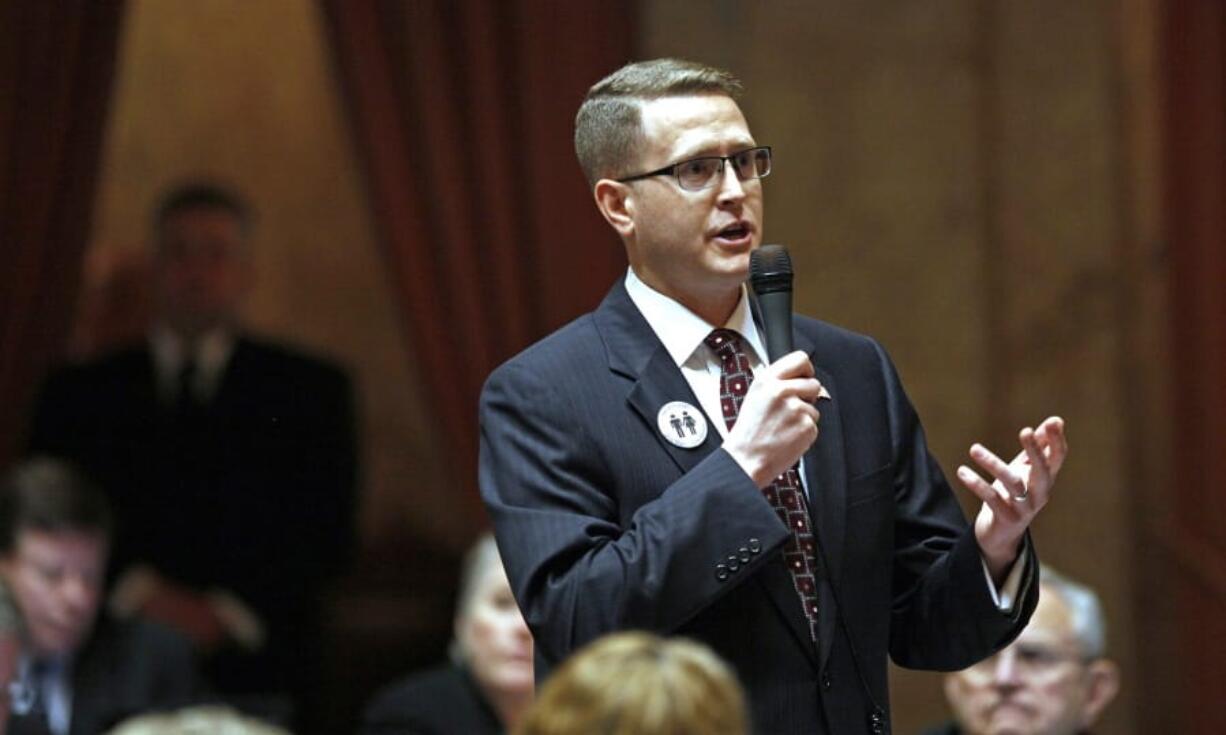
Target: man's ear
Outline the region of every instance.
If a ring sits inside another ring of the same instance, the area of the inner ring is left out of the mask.
[[[622,238],[626,238],[633,234],[635,227],[634,217],[635,205],[632,189],[628,185],[608,179],[602,179],[597,181],[593,189],[594,198],[597,206],[602,215]]]
[[[1118,665],[1114,662],[1107,659],[1097,659],[1089,664],[1088,673],[1090,679],[1082,714],[1082,726],[1087,729],[1096,721],[1103,710],[1114,698],[1119,691],[1120,683],[1120,677]]]

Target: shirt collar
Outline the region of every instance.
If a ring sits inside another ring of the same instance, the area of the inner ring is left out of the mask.
[[[179,371],[190,357],[196,361],[197,372],[196,383],[197,394],[203,397],[211,397],[235,348],[236,338],[230,330],[222,328],[214,329],[204,334],[192,344],[164,325],[157,325],[150,331],[149,340],[156,368],[160,390],[165,397],[174,397],[179,389]]]
[[[650,287],[639,278],[632,268],[628,268],[625,284],[628,295],[661,341],[675,363],[679,367],[686,363],[700,347],[705,347],[704,340],[716,326],[708,323],[677,301]],[[741,335],[759,365],[766,361],[761,357],[766,354],[749,306],[747,288],[742,284],[739,300],[728,320],[722,327],[733,330]]]
[[[164,326],[157,326],[150,333],[150,343],[155,359],[159,365],[173,371],[182,366],[188,359],[187,353],[191,348],[194,354],[190,356],[199,363],[202,369],[213,371],[219,370],[227,360],[234,346],[235,338],[227,329],[215,329],[207,332],[191,345],[172,330]]]

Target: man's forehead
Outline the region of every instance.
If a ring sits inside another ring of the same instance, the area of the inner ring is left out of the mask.
[[[228,209],[215,206],[198,206],[183,209],[167,214],[162,222],[162,229],[201,228],[214,228],[241,229],[242,221],[240,217]]]
[[[96,554],[100,556],[104,555],[108,545],[104,534],[86,531],[70,530],[49,531],[38,529],[23,529],[17,534],[16,543],[18,553],[37,556],[50,556],[64,554],[79,554],[84,552],[92,556]]]
[[[1072,611],[1063,597],[1046,587],[1042,587],[1039,603],[1029,623],[1019,636],[1017,641],[1046,642],[1075,640]]]
[[[744,115],[735,101],[724,95],[706,95],[671,96],[642,101],[641,113],[643,134],[649,143],[661,147],[674,154],[696,154],[712,152],[723,144],[750,145],[754,142]]]

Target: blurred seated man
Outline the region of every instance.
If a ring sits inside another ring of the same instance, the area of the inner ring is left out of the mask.
[[[1044,565],[1040,572],[1040,600],[1031,621],[1013,643],[995,655],[970,668],[947,675],[944,688],[957,722],[932,731],[928,735],[1070,735],[1087,732],[1119,690],[1118,665],[1105,657],[1106,624],[1099,598],[1090,588],[1073,581]]]
[[[122,717],[138,712],[188,703],[198,695],[197,678],[190,643],[174,632],[149,622],[111,620],[98,614],[113,522],[105,498],[64,464],[36,458],[12,469],[0,485],[0,576],[10,592],[21,619],[20,645],[8,725],[9,734],[93,735]]]
[[[194,639],[217,688],[235,700],[274,701],[290,690],[303,702],[316,702],[320,605],[328,580],[341,569],[351,548],[356,464],[351,384],[345,372],[334,363],[250,333],[241,320],[241,307],[254,282],[253,214],[239,193],[208,182],[191,182],[167,191],[151,217],[153,318],[147,337],[83,363],[65,366],[48,377],[33,414],[30,451],[70,459],[100,485],[124,522],[115,540],[114,564],[118,579],[112,606],[118,614],[138,613],[176,627]]]
[[[704,644],[682,638],[665,639],[650,633],[629,632],[606,635],[580,650],[546,681],[537,699],[515,731],[515,735],[743,735],[749,732],[744,693],[731,668]]]
[[[396,682],[378,694],[364,714],[363,735],[497,735],[509,731],[532,701],[534,686],[532,637],[515,602],[492,534],[484,534],[466,555],[462,570],[452,646],[452,663]]]

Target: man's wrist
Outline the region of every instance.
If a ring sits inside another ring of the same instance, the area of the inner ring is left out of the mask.
[[[987,566],[989,572],[994,582],[999,585],[1003,582],[1018,559],[1022,548],[1023,537],[1019,536],[1014,541],[995,545],[979,543],[981,554]]]
[[[769,483],[769,477],[761,478],[759,476],[764,474],[764,465],[761,461],[757,462],[747,453],[734,446],[729,446],[730,442],[726,442],[723,447],[733,460],[751,480],[755,486],[760,488]]]

